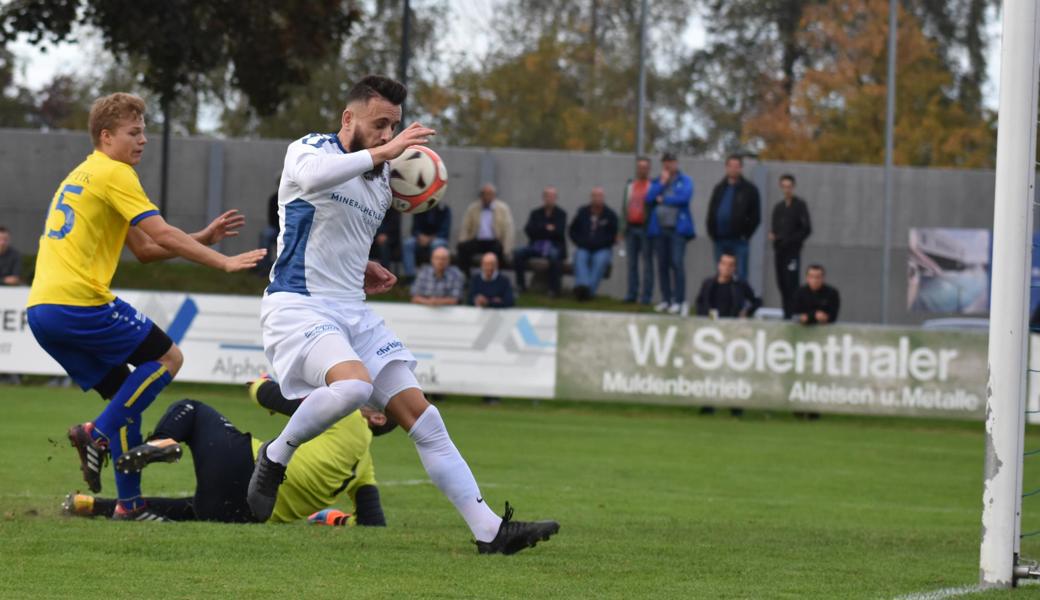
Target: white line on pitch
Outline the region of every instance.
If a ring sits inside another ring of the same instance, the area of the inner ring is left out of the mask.
[[[894,600],[942,600],[955,597],[979,592],[985,589],[982,585],[977,584],[975,585],[958,587],[956,588],[946,588],[927,592],[915,593],[899,596]]]

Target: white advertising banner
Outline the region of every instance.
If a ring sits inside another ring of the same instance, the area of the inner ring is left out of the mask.
[[[427,392],[542,398],[553,398],[555,384],[556,312],[541,310],[485,310],[466,307],[425,307],[401,303],[374,303],[370,304],[418,359],[417,375]],[[264,355],[259,322],[260,297],[117,290],[118,296],[143,312],[165,330],[181,346],[185,359],[178,381],[214,383],[244,383],[271,369]],[[62,375],[62,368],[39,347],[27,325],[25,308],[28,287],[0,288],[0,372],[31,374]]]

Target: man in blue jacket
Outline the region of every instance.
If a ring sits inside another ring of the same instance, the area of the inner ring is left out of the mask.
[[[690,205],[694,192],[694,181],[679,170],[677,156],[667,151],[662,157],[662,172],[660,178],[653,181],[646,195],[646,205],[651,208],[647,232],[648,238],[655,239],[662,301],[655,307],[655,311],[685,316],[689,314],[689,305],[686,300],[685,255],[687,243],[697,236],[690,209]]]
[[[618,230],[618,221],[617,214],[605,204],[605,193],[602,187],[597,186],[592,189],[589,204],[579,209],[569,229],[569,234],[576,247],[574,259],[575,286],[573,291],[578,300],[584,301],[594,297],[599,284],[611,262],[613,245],[616,241]]]

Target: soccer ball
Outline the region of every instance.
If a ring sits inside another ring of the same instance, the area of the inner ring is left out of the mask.
[[[393,197],[392,204],[393,208],[403,213],[414,214],[424,212],[434,207],[446,193],[448,175],[443,160],[432,150],[423,146],[415,145],[408,148],[397,158],[391,161],[390,185]]]

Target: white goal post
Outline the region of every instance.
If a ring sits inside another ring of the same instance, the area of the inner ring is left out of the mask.
[[[1021,532],[1023,447],[1027,370],[1028,314],[1030,286],[1037,119],[1038,58],[1040,51],[1040,3],[1036,0],[1004,0],[1003,11],[993,243],[993,254],[988,364],[985,476],[984,480],[980,572],[981,585],[989,587],[1009,587],[1015,584]]]

